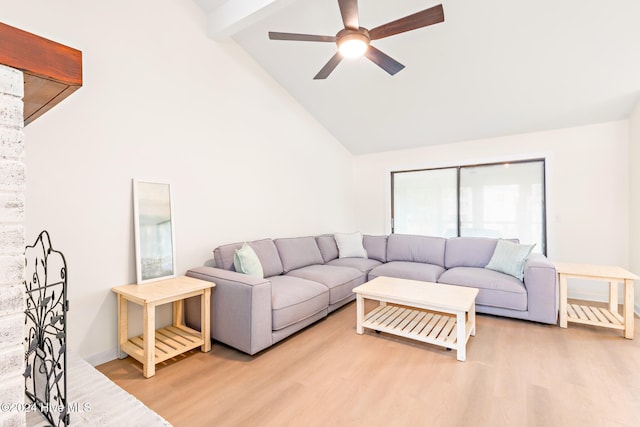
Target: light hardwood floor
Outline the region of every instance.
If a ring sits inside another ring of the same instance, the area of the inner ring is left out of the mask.
[[[477,318],[477,334],[467,344],[467,361],[458,362],[454,351],[370,331],[358,336],[355,331],[355,303],[351,303],[319,322],[252,358],[216,342],[208,354],[195,350],[158,366],[154,378],[143,378],[141,364],[130,358],[112,361],[97,367],[104,374],[176,426],[507,426],[640,426],[640,337],[637,331],[634,340],[624,339],[620,331],[570,324],[568,329],[479,314]],[[635,317],[636,331],[640,330],[640,320]]]

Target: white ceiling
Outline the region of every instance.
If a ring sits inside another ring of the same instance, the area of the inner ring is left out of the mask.
[[[269,41],[267,31],[334,35],[343,27],[337,0],[195,0],[208,15],[208,33],[213,39],[231,36],[241,46],[352,153],[360,154],[566,127],[623,119],[627,117],[640,96],[640,0],[545,0],[531,1],[495,0],[359,0],[360,25],[369,29],[440,3],[444,6],[445,22],[371,43],[407,67],[393,77],[365,58],[342,61],[327,80],[312,80],[314,76],[336,51],[335,43]]]

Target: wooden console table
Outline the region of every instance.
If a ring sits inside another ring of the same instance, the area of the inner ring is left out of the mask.
[[[211,289],[215,287],[214,283],[189,277],[183,276],[144,284],[132,284],[111,288],[117,294],[118,310],[118,348],[143,364],[143,374],[147,379],[155,374],[155,365],[161,362],[199,346],[203,352],[207,352],[211,349],[210,326],[210,311]],[[183,320],[183,300],[195,296],[201,296],[201,332],[197,331],[184,325]],[[128,302],[133,302],[143,307],[143,335],[128,339]],[[155,306],[173,302],[173,325],[155,331]]]
[[[624,338],[633,339],[634,331],[634,280],[640,279],[638,276],[622,268],[615,266],[565,263],[557,262],[555,266],[558,274],[560,307],[559,311],[560,327],[566,328],[568,322],[578,323],[616,329],[624,331]],[[608,308],[596,307],[591,305],[567,304],[567,282],[569,278],[599,280],[609,282],[609,295]],[[622,282],[624,286],[623,314],[619,314],[618,303],[618,282]]]

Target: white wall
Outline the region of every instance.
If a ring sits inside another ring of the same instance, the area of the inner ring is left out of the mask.
[[[66,255],[69,274],[69,348],[96,363],[114,356],[116,344],[116,299],[110,287],[135,282],[131,178],[168,180],[172,185],[176,232],[178,273],[207,262],[218,244],[268,237],[307,235],[353,229],[355,223],[351,200],[352,156],[232,41],[217,43],[205,37],[205,16],[192,0],[119,0],[104,2],[31,0],[27,2],[0,1],[3,22],[84,51],[84,87],[26,128],[27,200],[26,236],[30,243],[43,228],[50,232],[54,247]]]
[[[640,276],[640,167],[640,102],[638,102],[635,108],[632,112],[629,118],[629,141],[630,146],[629,155],[630,183],[630,231],[629,235],[630,243],[630,270]],[[640,281],[637,280],[635,288],[635,309],[636,313],[640,313]]]
[[[388,233],[390,228],[390,171],[543,157],[547,158],[547,214],[548,256],[555,261],[613,264],[629,267],[629,164],[627,158],[629,152],[628,121],[619,121],[588,126],[428,147],[358,156],[355,161],[356,217],[361,231],[367,233]],[[570,296],[598,299],[606,298],[605,285],[594,284],[570,292]]]

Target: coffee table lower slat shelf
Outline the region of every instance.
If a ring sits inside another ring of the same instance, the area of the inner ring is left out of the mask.
[[[366,314],[363,327],[421,341],[427,343],[452,348],[458,346],[456,331],[457,321],[455,316],[442,313],[432,313],[425,310],[407,308],[391,305],[381,305]],[[464,346],[471,332],[471,322],[466,323],[466,336]]]

